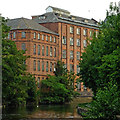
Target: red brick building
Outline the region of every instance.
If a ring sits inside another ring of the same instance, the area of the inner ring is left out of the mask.
[[[46,13],[42,15],[32,16],[32,20],[21,18],[10,20],[9,20],[7,24],[12,27],[9,35],[9,39],[11,39],[15,41],[18,49],[21,49],[26,50],[26,55],[28,55],[31,57],[26,61],[27,67],[27,71],[35,75],[37,81],[40,82],[40,80],[47,78],[47,74],[54,75],[53,71],[55,70],[55,64],[57,60],[61,60],[65,63],[65,67],[70,71],[72,71],[76,74],[80,72],[79,64],[81,53],[87,45],[87,38],[93,39],[92,38],[92,34],[95,32],[97,36],[98,28],[98,24],[96,23],[98,22],[93,19],[88,19],[76,16],[71,15],[69,11],[49,6],[49,7],[46,8]],[[78,83],[78,90],[83,91],[87,87],[84,87],[82,83]]]
[[[13,19],[8,21],[6,25],[11,26],[11,30],[8,36],[8,38],[14,41],[15,41],[16,45],[19,50],[26,50],[26,53],[24,54],[31,57],[26,60],[27,70],[29,73],[34,74],[37,81],[40,82],[40,80],[44,79],[48,76],[46,75],[49,74],[54,75],[53,72],[55,69],[55,64],[57,61],[59,56],[58,55],[58,34],[42,26],[35,22],[35,21],[24,18],[20,18],[16,19]]]
[[[69,71],[71,71],[75,72],[75,74],[79,73],[80,69],[79,66],[79,62],[81,54],[82,51],[83,53],[84,48],[87,47],[87,38],[93,39],[92,38],[92,36],[94,32],[95,32],[97,36],[98,30],[98,22],[93,19],[89,19],[76,16],[71,15],[69,11],[53,7],[50,6],[46,8],[46,13],[42,15],[32,16],[32,19],[41,25],[59,34],[59,52],[58,50],[59,56],[59,60],[61,60],[65,63],[66,67]],[[82,83],[81,82],[81,86],[78,82],[78,90],[84,91],[83,90],[87,87],[84,87]]]

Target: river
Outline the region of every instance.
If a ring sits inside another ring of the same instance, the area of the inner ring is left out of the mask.
[[[79,98],[74,98],[73,101],[72,101],[69,103],[61,105],[41,105],[38,107],[29,106],[27,107],[11,108],[4,109],[2,112],[3,113],[2,118],[2,120],[29,120],[33,119],[48,118],[83,118],[77,113],[77,109],[76,108],[79,103],[87,103],[92,101],[92,98],[90,97],[77,97]]]

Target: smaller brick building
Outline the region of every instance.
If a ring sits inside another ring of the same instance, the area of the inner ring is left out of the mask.
[[[8,36],[9,39],[15,41],[16,45],[19,50],[26,50],[25,55],[30,56],[25,62],[25,63],[27,66],[27,71],[30,73],[35,75],[36,81],[38,81],[39,84],[40,82],[40,80],[44,79],[48,76],[46,75],[49,74],[53,75],[55,73],[53,73],[55,69],[55,65],[58,59],[58,34],[42,26],[35,22],[35,21],[24,18],[19,18],[15,19],[12,19],[7,22],[7,25],[11,27],[11,30]]]

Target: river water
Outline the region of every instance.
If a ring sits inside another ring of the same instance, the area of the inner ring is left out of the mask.
[[[77,97],[79,98],[74,98],[72,102],[66,104],[60,105],[40,105],[39,107],[27,106],[29,107],[9,108],[5,109],[1,112],[3,112],[2,118],[3,116],[2,120],[26,120],[47,118],[83,118],[77,113],[77,109],[76,108],[79,103],[87,103],[92,101],[92,98],[90,97]]]

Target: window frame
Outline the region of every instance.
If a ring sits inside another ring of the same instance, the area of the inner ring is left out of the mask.
[[[34,56],[36,53],[36,44],[34,44],[33,50]]]
[[[36,60],[34,60],[33,63],[33,70],[36,71]]]
[[[42,56],[44,56],[44,54],[45,50],[44,45],[42,45]]]
[[[77,46],[80,46],[80,40],[81,39],[77,38]]]
[[[71,36],[70,38],[70,46],[73,46],[74,44],[74,40]]]
[[[40,60],[38,60],[38,68],[37,66],[39,72],[40,70]]]
[[[72,61],[74,57],[73,52],[71,49],[70,54],[70,58]]]
[[[26,32],[22,32],[22,38],[26,38]]]
[[[62,58],[65,59],[66,59],[66,50],[62,50]]]

